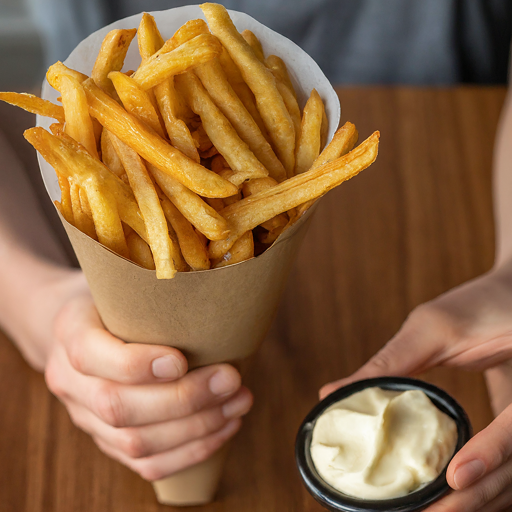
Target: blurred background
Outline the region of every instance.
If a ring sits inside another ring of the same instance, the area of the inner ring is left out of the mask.
[[[228,8],[245,12],[296,42],[314,58],[334,84],[389,84],[448,85],[457,83],[506,84],[512,26],[512,0],[364,0],[223,0],[223,4]],[[143,11],[161,10],[196,2],[171,0],[0,0],[0,90],[37,90],[48,66],[57,60],[64,60],[79,41],[98,28],[118,19]]]

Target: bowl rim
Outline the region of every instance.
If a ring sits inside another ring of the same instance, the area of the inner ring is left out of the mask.
[[[461,405],[445,391],[434,385],[420,380],[408,377],[395,377],[389,376],[361,380],[352,383],[333,392],[315,406],[307,415],[299,428],[295,445],[295,456],[298,469],[307,489],[318,502],[331,511],[348,512],[411,512],[419,510],[437,500],[450,490],[446,478],[446,472],[450,460],[436,479],[410,494],[396,498],[376,500],[366,500],[346,495],[337,490],[324,481],[317,471],[311,458],[310,449],[313,429],[319,416],[327,409],[341,400],[355,393],[371,387],[378,387],[389,390],[402,391],[416,389],[423,390],[436,407],[455,420],[457,427],[457,441],[454,453],[449,460],[464,446],[471,437],[472,431],[470,420]]]

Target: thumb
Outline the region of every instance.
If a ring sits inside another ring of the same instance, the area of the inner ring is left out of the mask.
[[[385,376],[407,376],[419,373],[426,370],[435,364],[436,356],[446,345],[450,331],[446,316],[441,314],[428,304],[416,308],[409,316],[397,334],[376,354],[358,370],[350,376],[324,385],[318,392],[321,400],[337,389],[359,380]]]

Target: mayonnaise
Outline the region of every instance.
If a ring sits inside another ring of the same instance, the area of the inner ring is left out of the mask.
[[[402,392],[389,391],[374,387],[354,394],[330,407],[317,420],[313,432],[311,447],[311,456],[318,473],[331,486],[348,495],[369,500],[394,498],[408,494],[436,478],[441,472],[454,452],[457,439],[457,429],[455,421],[435,407],[423,391],[413,390]]]

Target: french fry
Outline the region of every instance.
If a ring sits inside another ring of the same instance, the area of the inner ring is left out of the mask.
[[[157,111],[152,102],[148,93],[139,87],[135,80],[118,71],[109,73],[108,77],[112,82],[117,93],[126,111],[130,113],[146,124],[156,132],[160,137],[165,138],[165,133],[160,121]]]
[[[209,34],[201,34],[177,47],[177,48],[167,53],[158,53],[143,62],[133,77],[136,82],[145,90],[152,88],[171,76],[182,73],[191,69],[200,64],[209,61],[220,53],[222,48],[217,38]]]
[[[295,98],[297,98],[296,92],[291,81],[286,65],[282,59],[275,55],[270,55],[265,59],[265,63],[267,67],[271,70],[275,78],[285,84],[291,91]]]
[[[102,125],[133,149],[143,158],[161,170],[167,173],[198,194],[205,197],[227,197],[236,193],[237,187],[191,160],[151,131],[139,120],[125,111],[121,106],[104,93],[92,82],[92,81],[88,80],[83,83],[86,92],[91,114],[99,120]]]
[[[72,207],[70,189],[70,185],[67,177],[63,175],[59,172],[57,172],[58,183],[61,191],[60,211],[66,221],[72,225],[75,225],[74,216]]]
[[[218,4],[205,3],[201,5],[209,26],[212,33],[218,37],[240,70],[245,81],[255,96],[257,107],[273,142],[277,154],[289,175],[293,171],[294,165],[295,131],[291,117],[277,88],[273,74],[266,67],[263,63],[259,61],[251,47],[237,31],[226,9]]]
[[[23,109],[31,113],[55,119],[61,123],[65,122],[65,116],[63,107],[28,93],[4,92],[0,92],[0,100]]]
[[[221,213],[228,222],[230,229],[230,235],[224,240],[211,242],[209,246],[210,258],[214,260],[220,259],[244,233],[272,218],[312,199],[316,199],[343,182],[353,177],[373,163],[377,156],[378,148],[379,132],[375,132],[363,143],[346,155],[332,162],[293,177],[274,187],[244,199],[225,208]]]
[[[343,156],[353,149],[357,142],[358,138],[358,131],[353,123],[347,122],[340,128],[336,132],[328,146],[324,148],[321,154],[315,160],[311,167],[312,170]],[[314,203],[317,199],[313,199],[297,207],[294,212],[294,215],[290,217],[289,225],[291,225],[307,211]]]
[[[110,138],[110,134],[107,129],[103,129],[101,137],[101,145],[102,161],[108,168],[112,172],[126,183],[127,181],[126,173],[123,166],[121,161],[118,156],[113,146]]]
[[[257,108],[254,96],[251,90],[245,82],[237,66],[230,56],[227,50],[223,47],[222,51],[218,58],[229,82],[236,94],[258,126],[265,139],[270,143],[271,141],[270,137],[266,129],[265,125]]]
[[[142,267],[151,270],[155,270],[155,263],[150,249],[148,244],[138,236],[136,232],[132,230],[126,237],[126,241],[128,246],[131,260]]]
[[[73,78],[80,83],[86,80],[88,76],[82,73],[72,69],[63,64],[63,63],[59,61],[54,64],[50,66],[46,74],[47,80],[51,86],[55,89],[60,92],[61,88],[60,82],[62,77],[69,77]]]
[[[208,27],[204,20],[200,19],[196,19],[194,20],[190,20],[180,27],[170,39],[166,41],[160,51],[160,53],[167,53],[175,49],[186,42],[202,34],[210,34]]]
[[[277,185],[279,183],[270,177],[262,178],[248,181],[244,184],[242,189],[244,198],[248,197],[271,188]],[[287,225],[288,221],[286,214],[282,213],[271,219],[263,223],[261,226],[269,231],[274,231]]]
[[[183,257],[177,236],[171,224],[167,220],[168,233],[171,240],[171,256],[176,268],[177,272],[186,272],[190,270],[190,268]]]
[[[252,31],[245,29],[241,34],[245,40],[251,47],[259,60],[263,63],[265,63],[265,59],[262,47],[260,42]]]
[[[62,101],[65,114],[65,132],[74,139],[85,147],[94,158],[99,158],[93,126],[92,120],[89,114],[89,109],[85,93],[80,83],[74,78],[70,76],[64,75],[60,77],[60,92],[62,96]]]
[[[223,199],[220,201],[223,201],[224,205],[227,206],[234,203],[235,202],[239,201],[242,197],[241,191],[238,191],[238,193],[232,196]],[[229,179],[233,177],[234,173],[231,169],[227,168],[220,170],[218,174],[222,177],[229,180]]]
[[[130,184],[140,209],[146,225],[148,241],[154,258],[156,268],[157,278],[162,279],[172,279],[177,271],[171,258],[171,241],[169,237],[166,219],[162,209],[161,204],[146,167],[137,153],[111,133],[110,138],[127,174]]]
[[[71,201],[75,223],[74,226],[87,235],[96,240],[97,238],[91,210],[91,217],[90,219],[82,207],[82,204],[80,196],[80,188],[78,184],[72,183],[70,186],[70,191]]]
[[[153,16],[145,12],[142,17],[137,33],[139,52],[143,61],[148,59],[164,46],[164,41],[157,26]]]
[[[108,187],[102,186],[97,175],[92,175],[85,181],[84,185],[92,212],[93,219],[98,241],[114,252],[126,258],[129,258],[129,252],[123,230],[115,196]]]
[[[117,29],[109,32],[103,41],[92,71],[91,77],[98,87],[115,99],[118,99],[115,89],[108,76],[111,71],[120,71],[123,66],[127,51],[136,33],[136,29]]]
[[[24,136],[56,171],[64,176],[73,178],[81,186],[87,189],[86,184],[88,180],[99,177],[101,181],[112,193],[115,197],[122,220],[136,231],[143,239],[147,240],[146,228],[141,213],[130,188],[105,167],[99,160],[95,159],[78,143],[63,134],[53,135],[39,126],[25,131]],[[89,202],[92,202],[88,191]]]
[[[196,194],[184,186],[179,182],[167,174],[161,171],[150,163],[147,164],[148,169],[161,189],[185,217],[185,218],[208,238],[211,240],[220,240],[225,238],[229,232],[225,219],[221,216],[208,204]]]
[[[214,268],[219,268],[241,262],[249,259],[254,256],[254,241],[252,231],[249,231],[244,234],[235,242],[231,248],[222,258],[219,262],[214,265]]]
[[[298,144],[296,150],[296,161],[295,174],[300,174],[310,169],[313,163],[320,153],[321,148],[322,122],[325,115],[325,110],[324,105],[317,91],[313,89],[304,109]]]
[[[206,270],[210,268],[210,263],[208,253],[205,246],[190,223],[162,192],[160,197],[164,213],[167,220],[171,225],[175,232],[178,239],[181,252],[185,260],[192,270]]]
[[[172,145],[197,163],[200,163],[200,158],[187,125],[178,115],[181,106],[174,87],[173,76],[159,84],[149,91],[154,93],[166,130]],[[152,16],[144,12],[138,31],[139,50],[143,62],[147,60],[163,47],[164,41]]]
[[[84,224],[84,232],[97,241],[97,237],[95,229],[94,224],[91,207],[90,206],[85,189],[83,187],[79,187],[79,196],[81,209],[84,216],[83,222]]]
[[[174,76],[157,85],[154,89],[155,96],[164,121],[167,133],[173,146],[194,161],[200,164],[200,158],[189,129],[184,121],[178,117],[179,103],[174,85]]]
[[[268,171],[252,152],[247,145],[238,135],[236,131],[212,100],[195,74],[188,73],[175,77],[177,88],[185,97],[189,105],[196,114],[200,115],[203,126],[208,136],[214,145],[227,161],[234,174],[229,180],[232,184],[239,185],[247,179],[268,176]]]
[[[229,83],[218,59],[214,59],[197,67],[194,72],[199,78],[212,99],[237,132],[239,136],[269,172],[272,177],[279,181],[283,181],[286,177],[286,171],[274,152],[271,146],[263,135],[257,124]]]
[[[301,115],[299,106],[297,101],[293,94],[285,84],[276,79],[276,86],[281,96],[292,121],[294,127],[295,139],[295,146],[297,145],[300,134],[301,126]],[[291,177],[293,174],[293,170],[292,173],[287,173],[288,177]]]

